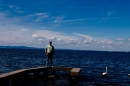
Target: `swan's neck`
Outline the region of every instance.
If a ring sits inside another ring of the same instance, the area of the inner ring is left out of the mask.
[[[108,70],[106,66],[106,72],[107,74],[107,70]]]

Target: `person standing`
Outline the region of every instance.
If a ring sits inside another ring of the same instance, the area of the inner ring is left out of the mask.
[[[45,53],[47,57],[46,64],[47,68],[48,67],[50,62],[51,67],[53,67],[52,63],[53,65],[53,56],[55,52],[55,49],[53,45],[52,46],[52,41],[49,41],[49,43],[46,47],[45,49]]]

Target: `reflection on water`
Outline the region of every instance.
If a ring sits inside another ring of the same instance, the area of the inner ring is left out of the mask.
[[[85,51],[63,50],[56,50],[56,54],[55,52],[53,63],[54,61],[54,66],[62,67],[60,66],[67,67],[79,67],[81,68],[80,79],[77,81],[69,80],[67,72],[59,71],[57,71],[57,76],[54,78],[49,78],[45,80],[42,80],[30,83],[29,86],[72,86],[84,85],[93,86],[130,86],[130,79],[128,76],[128,75],[130,72],[130,53],[128,52],[107,52]],[[44,50],[40,49],[0,49],[0,72],[1,74],[23,68],[30,68],[34,67],[45,66],[46,58],[45,53],[44,55]],[[104,71],[105,73],[105,67],[107,66],[108,68],[108,77],[102,77],[101,75]]]

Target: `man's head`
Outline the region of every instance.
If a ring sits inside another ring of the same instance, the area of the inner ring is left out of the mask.
[[[50,46],[52,43],[52,41],[49,41]]]

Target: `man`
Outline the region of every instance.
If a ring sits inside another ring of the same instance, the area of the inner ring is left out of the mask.
[[[49,62],[51,65],[51,67],[53,67],[52,63],[53,59],[53,57],[55,50],[53,44],[52,46],[52,41],[49,41],[49,43],[46,47],[45,49],[45,53],[47,56],[46,66],[48,66]]]

